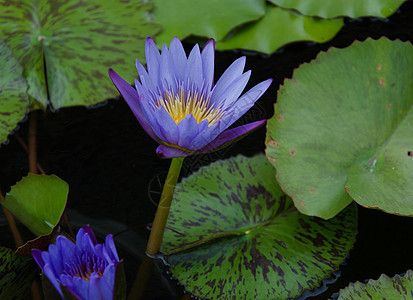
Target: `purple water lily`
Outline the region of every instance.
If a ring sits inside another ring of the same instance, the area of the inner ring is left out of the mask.
[[[164,45],[160,54],[151,37],[146,39],[145,50],[147,65],[147,71],[140,62],[136,60],[136,65],[139,75],[140,81],[135,80],[136,90],[110,68],[109,73],[111,79],[130,107],[144,130],[160,145],[156,150],[158,155],[164,157],[175,157],[208,152],[250,131],[263,124],[265,120],[258,121],[228,130],[225,130],[248,111],[271,84],[272,78],[260,83],[240,97],[250,77],[251,71],[243,72],[245,64],[245,57],[240,58],[233,62],[214,86],[213,80],[214,72],[214,59],[215,45],[213,40],[208,40],[201,53],[197,43],[187,57],[179,39],[175,37],[171,42],[169,49]]]
[[[78,231],[75,244],[64,236],[60,235],[56,238],[56,244],[49,245],[48,251],[41,251],[37,249],[32,250],[33,257],[39,266],[52,284],[63,298],[63,294],[61,285],[67,288],[69,292],[79,299],[113,299],[116,268],[119,262],[119,258],[115,246],[112,235],[107,236],[104,244],[98,244],[93,232],[89,226],[85,226]]]

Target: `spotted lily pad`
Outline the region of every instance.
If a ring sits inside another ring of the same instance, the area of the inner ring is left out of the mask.
[[[259,0],[246,1],[230,0],[223,1],[217,0],[210,0],[206,1],[200,0],[170,0],[166,1],[160,0],[153,0],[155,7],[153,13],[155,23],[162,25],[162,30],[156,38],[157,43],[160,47],[165,43],[169,43],[175,35],[182,39],[194,35],[219,40],[223,39],[230,30],[239,25],[251,21],[256,20],[265,14],[265,0]]]
[[[394,13],[397,9],[405,0],[337,0],[333,1],[317,0],[268,0],[271,2],[281,7],[296,10],[305,15],[312,16],[316,16],[324,18],[332,18],[340,16],[356,17],[367,16],[387,17]]]
[[[294,298],[306,290],[316,288],[323,279],[327,278],[336,270],[346,257],[355,240],[356,230],[356,208],[353,204],[335,218],[328,221],[300,214],[274,181],[275,171],[267,161],[264,155],[260,154],[252,158],[247,158],[242,156],[214,163],[185,179],[177,187],[172,205],[162,248],[162,252],[166,254],[172,274],[195,296],[210,299],[279,299]]]
[[[365,284],[358,282],[352,283],[344,289],[340,290],[338,300],[353,300],[376,299],[390,299],[407,300],[413,298],[413,273],[410,269],[404,276],[397,275],[392,278],[382,274],[378,280],[370,280]]]
[[[270,54],[287,43],[299,41],[306,41],[325,42],[333,38],[341,28],[343,24],[343,19],[327,20],[318,19],[301,15],[292,11],[269,5],[268,4],[266,13],[263,18],[256,22],[250,23],[240,27],[233,32],[231,36],[222,41],[216,42],[217,49],[229,49],[240,48],[258,51]]]
[[[68,194],[68,184],[54,175],[38,175],[30,174],[14,185],[6,195],[5,200],[2,204],[4,206],[35,234],[38,236],[52,233],[53,229],[59,222],[65,208]]]
[[[13,56],[12,51],[4,42],[0,40],[0,70],[2,70],[2,75],[0,78],[0,144],[6,141],[8,136],[16,127],[19,121],[20,121],[24,118],[29,106],[30,102],[27,96],[27,83],[23,76],[23,70],[14,56]]]
[[[24,74],[28,81],[30,87],[28,92],[44,109],[49,98],[54,108],[78,105],[91,105],[102,101],[117,94],[115,89],[108,79],[107,74],[108,68],[116,65],[117,70],[124,76],[130,78],[135,76],[134,60],[138,58],[143,61],[144,40],[148,36],[154,35],[158,30],[150,21],[148,13],[152,6],[144,1],[101,1],[97,0],[83,1],[73,0],[63,1],[41,0],[37,1],[27,0],[0,0],[0,35],[13,50],[15,55],[24,68]]]
[[[2,247],[0,247],[0,299],[31,299],[30,288],[37,269],[33,264],[33,260],[29,257],[16,254],[10,249]]]
[[[326,219],[333,217],[353,200],[366,207],[378,208],[390,213],[413,215],[413,121],[413,48],[411,44],[383,38],[379,40],[367,40],[363,42],[357,42],[345,49],[331,49],[325,53],[320,53],[315,60],[298,68],[294,73],[292,80],[286,80],[279,91],[274,116],[269,120],[266,141],[268,158],[277,170],[277,179],[283,190],[291,196],[297,208],[305,214],[319,216]]]

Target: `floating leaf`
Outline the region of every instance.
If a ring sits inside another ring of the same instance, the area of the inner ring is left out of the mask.
[[[281,7],[296,10],[305,15],[312,16],[318,16],[324,18],[332,18],[340,16],[346,16],[354,18],[364,16],[368,16],[387,17],[394,13],[397,9],[405,0],[337,0],[333,1],[317,0],[268,0],[272,3]]]
[[[2,70],[2,75],[0,79],[0,144],[7,141],[7,137],[16,127],[19,121],[20,121],[24,118],[30,103],[26,93],[28,87],[26,81],[22,76],[23,70],[16,59],[13,55],[11,50],[5,43],[0,40],[0,70]]]
[[[282,299],[293,298],[299,295],[305,290],[317,287],[322,280],[330,276],[345,259],[355,240],[356,230],[356,208],[353,204],[335,218],[328,221],[300,214],[274,181],[274,170],[262,154],[251,158],[240,156],[227,160],[214,163],[201,169],[178,185],[169,217],[162,250],[167,256],[172,274],[194,295],[202,298],[215,299]]]
[[[239,28],[228,38],[223,41],[217,42],[217,49],[229,49],[240,48],[258,51],[270,54],[282,46],[288,43],[298,41],[308,41],[325,42],[334,37],[341,28],[343,24],[343,19],[329,20],[322,20],[300,15],[291,11],[270,5],[268,5],[266,15],[259,21],[247,24]]]
[[[213,0],[206,1],[200,0],[171,0],[167,1],[157,0],[153,0],[155,7],[153,13],[155,23],[162,24],[162,30],[156,38],[157,44],[161,45],[165,43],[169,44],[173,37],[178,36],[181,40],[191,35],[195,35],[218,40],[222,40],[230,30],[239,25],[251,21],[256,20],[265,14],[265,0],[259,0],[248,1],[228,0],[227,1]]]
[[[315,60],[298,68],[294,73],[292,80],[286,80],[279,92],[274,116],[268,121],[267,140],[267,155],[277,171],[277,179],[283,190],[292,197],[297,208],[305,214],[331,218],[352,201],[346,192],[345,187],[352,198],[363,206],[378,208],[388,212],[409,215],[413,213],[413,159],[409,154],[413,149],[413,84],[413,48],[411,44],[383,38],[379,40],[368,40],[364,42],[357,42],[345,49],[331,49],[325,53],[320,53]]]
[[[344,289],[340,289],[338,300],[354,300],[361,299],[359,300],[370,299],[396,299],[400,300],[404,299],[408,300],[413,298],[413,273],[410,269],[404,276],[397,275],[392,278],[382,274],[378,280],[369,280],[367,284],[364,284],[359,282],[351,283]]]
[[[62,1],[41,0],[37,1],[27,0],[0,0],[0,35],[13,50],[15,55],[24,67],[24,74],[28,81],[30,87],[28,93],[44,107],[46,107],[48,97],[55,109],[65,106],[84,105],[95,104],[117,94],[107,75],[108,67],[116,67],[117,72],[128,78],[134,78],[136,71],[133,64],[136,57],[143,61],[144,39],[154,34],[159,30],[149,21],[148,12],[152,6],[144,1],[129,2],[125,1],[80,1],[74,0]]]
[[[68,194],[68,184],[54,175],[38,175],[30,174],[25,177],[19,182],[12,186],[11,191],[6,194],[5,201],[1,203],[9,210],[27,227],[38,236],[51,233],[53,229],[59,222],[65,208]]]
[[[14,253],[11,249],[0,247],[0,299],[31,299],[30,288],[37,269],[33,264],[33,260],[29,257],[19,255]]]

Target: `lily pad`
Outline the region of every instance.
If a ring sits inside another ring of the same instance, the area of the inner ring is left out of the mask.
[[[33,260],[29,257],[19,255],[14,253],[11,249],[0,247],[0,299],[31,299],[30,288],[37,269],[33,264]]]
[[[343,19],[327,20],[318,19],[301,15],[292,11],[283,9],[272,5],[268,5],[266,14],[263,18],[256,22],[249,23],[242,26],[235,30],[231,36],[222,41],[216,42],[217,49],[230,49],[239,48],[253,50],[263,52],[269,54],[273,52],[285,44],[298,41],[313,41],[321,43],[332,39],[343,26]]]
[[[13,50],[20,63],[24,68],[24,75],[27,79],[30,86],[28,92],[44,109],[49,98],[55,109],[66,106],[83,105],[91,105],[102,101],[117,94],[116,90],[109,81],[107,75],[108,68],[115,66],[124,77],[134,77],[136,72],[133,63],[136,58],[144,60],[144,41],[147,36],[154,35],[159,29],[151,23],[148,13],[152,6],[144,1],[129,2],[125,1],[81,1],[75,0],[63,1],[41,0],[37,1],[27,0],[0,0],[0,35]]]
[[[413,84],[413,48],[411,44],[382,38],[378,40],[367,40],[363,42],[357,42],[345,49],[331,49],[325,53],[320,53],[315,60],[298,68],[294,73],[292,80],[286,80],[279,91],[274,116],[269,120],[266,141],[268,158],[277,170],[277,179],[283,190],[291,196],[297,208],[304,214],[319,216],[326,219],[333,217],[353,200],[364,206],[382,209],[387,212],[413,216],[413,158],[409,155],[413,149]]]
[[[300,214],[274,181],[275,171],[267,161],[265,155],[261,154],[251,158],[241,156],[223,161],[216,162],[185,179],[177,187],[169,216],[162,249],[170,265],[170,271],[194,296],[210,299],[282,299],[293,298],[305,291],[317,287],[323,280],[331,275],[345,259],[355,240],[356,232],[356,208],[353,204],[335,218],[328,221]]]
[[[301,14],[311,16],[316,16],[324,18],[332,18],[342,16],[346,16],[354,18],[364,16],[387,17],[394,13],[405,0],[337,0],[333,1],[317,0],[268,0],[276,5],[289,9],[293,9],[299,11]]]
[[[1,203],[9,210],[29,229],[38,236],[51,233],[53,229],[59,222],[65,208],[68,194],[68,184],[54,175],[36,175],[30,173],[10,189],[12,190],[6,194],[5,201]]]
[[[413,272],[409,269],[404,276],[397,275],[392,278],[382,274],[378,280],[370,280],[365,284],[358,282],[352,283],[344,289],[340,290],[338,300],[377,299],[396,299],[400,300],[404,299],[407,300],[413,298]]]
[[[171,0],[167,1],[157,0],[153,0],[155,7],[153,14],[155,23],[162,25],[162,30],[156,38],[157,44],[160,48],[165,43],[169,44],[173,37],[177,36],[181,39],[194,35],[219,40],[223,39],[228,32],[235,27],[241,24],[258,19],[265,14],[265,0],[259,0],[246,1],[230,0],[225,1],[215,0],[210,0],[206,1],[200,0]]]
[[[27,83],[23,76],[23,70],[14,56],[13,56],[12,51],[4,42],[0,40],[0,70],[2,70],[2,75],[0,79],[0,144],[6,142],[8,136],[16,127],[19,121],[21,121],[25,116],[29,106],[30,102],[27,96]]]

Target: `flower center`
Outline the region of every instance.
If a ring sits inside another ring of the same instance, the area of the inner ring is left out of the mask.
[[[163,95],[157,97],[155,103],[157,107],[163,106],[170,115],[177,125],[188,115],[192,114],[198,124],[207,118],[208,121],[208,127],[220,120],[224,113],[219,107],[214,107],[211,103],[210,97],[205,95],[205,93],[200,93],[191,89],[187,90],[185,94],[184,89],[178,89],[178,93],[174,93],[170,91],[166,91]]]
[[[66,264],[65,268],[63,271],[64,274],[69,275],[74,277],[78,277],[88,282],[92,273],[96,273],[100,277],[102,277],[105,269],[108,263],[104,260],[92,254],[92,256],[85,252],[84,251],[80,257],[79,256],[77,262],[70,264]]]

